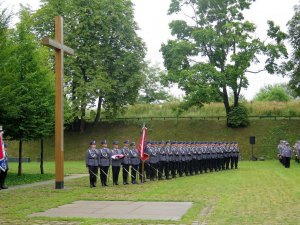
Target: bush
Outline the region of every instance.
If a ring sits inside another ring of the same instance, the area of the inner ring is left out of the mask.
[[[248,111],[246,107],[242,105],[240,105],[238,106],[233,108],[231,112],[228,114],[227,121],[227,125],[230,127],[236,128],[241,127],[245,127],[249,125]]]

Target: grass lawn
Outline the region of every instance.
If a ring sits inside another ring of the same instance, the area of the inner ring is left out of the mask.
[[[6,183],[8,186],[24,184],[30,183],[47,180],[54,179],[55,175],[54,176],[55,170],[55,166],[54,162],[44,162],[44,173],[42,176],[40,173],[40,163],[34,162],[26,163],[22,163],[22,175],[20,176],[17,175],[18,171],[18,163],[14,163],[10,162],[9,165],[9,171]],[[64,164],[65,174],[67,175],[77,173],[86,173],[85,163],[80,161],[74,162],[66,161]]]
[[[98,219],[82,219],[37,218],[47,220],[60,220],[79,221],[83,224],[114,224],[119,223],[123,224],[130,223],[150,224],[161,223],[190,224],[195,220],[208,224],[300,224],[300,164],[291,163],[291,169],[286,169],[276,161],[252,162],[244,161],[239,164],[239,169],[212,173],[161,181],[147,182],[142,185],[133,185],[103,188],[99,187],[90,190],[88,183],[88,177],[66,181],[64,190],[54,190],[52,185],[15,190],[1,193],[1,218],[19,220],[34,224],[35,219],[27,216],[33,213],[42,211],[78,200],[120,200],[143,201],[193,201],[193,206],[179,222],[169,221],[118,220]],[[71,172],[84,172],[84,165],[80,162],[69,163],[65,168],[74,167]],[[48,164],[49,174],[53,172],[54,165]]]

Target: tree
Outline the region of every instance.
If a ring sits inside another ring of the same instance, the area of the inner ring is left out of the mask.
[[[80,125],[80,130],[84,131],[85,116],[86,108],[97,105],[97,111],[94,123],[99,123],[101,109],[104,108],[108,116],[114,116],[128,104],[132,104],[136,100],[141,83],[141,72],[145,50],[143,42],[136,34],[137,26],[133,19],[133,7],[131,1],[127,0],[122,1],[96,0],[70,0],[66,1],[54,0],[44,0],[42,7],[35,15],[35,27],[39,37],[51,34],[53,21],[54,16],[58,14],[64,15],[65,21],[65,41],[76,51],[76,57],[67,59],[66,62],[66,95],[70,103],[74,117],[74,121],[79,121]]]
[[[293,91],[286,85],[284,84],[278,84],[274,85],[268,85],[263,88],[259,91],[254,98],[254,101],[276,101],[285,102],[289,101],[293,99],[295,95]]]
[[[258,73],[265,70],[272,74],[282,72],[285,68],[286,64],[278,65],[277,60],[285,59],[288,55],[283,42],[287,37],[273,22],[269,21],[269,26],[268,35],[273,42],[266,43],[255,37],[254,33],[256,28],[254,24],[244,19],[243,10],[248,9],[254,0],[204,0],[200,1],[188,0],[172,0],[169,10],[169,14],[177,14],[182,12],[187,16],[187,20],[175,20],[170,23],[170,27],[172,34],[177,38],[174,40],[169,40],[167,44],[163,44],[161,48],[164,59],[164,64],[168,71],[167,79],[171,82],[177,82],[179,86],[186,92],[185,102],[185,106],[201,106],[205,103],[211,102],[218,96],[222,98],[226,111],[227,117],[233,108],[238,106],[241,90],[248,87],[247,72]],[[251,65],[259,62],[258,57],[261,53],[267,56],[264,68],[259,71],[248,71]],[[233,107],[229,102],[229,93],[232,92],[234,98]]]
[[[143,72],[144,76],[143,84],[140,91],[141,93],[138,99],[139,102],[147,103],[151,103],[159,101],[166,101],[170,99],[170,95],[165,91],[161,85],[162,81],[162,77],[164,76],[164,72],[157,66],[152,66],[148,65],[144,68]]]
[[[7,45],[8,41],[8,35],[9,31],[8,26],[11,19],[11,13],[8,13],[6,8],[2,9],[0,3],[0,70],[5,65],[7,57],[4,56],[9,55],[9,46]],[[0,78],[1,80],[1,75]]]
[[[5,128],[5,134],[11,139],[19,141],[19,160],[18,175],[22,174],[22,145],[23,141],[42,138],[53,133],[54,115],[54,89],[53,74],[49,66],[47,51],[41,47],[31,32],[31,17],[28,9],[22,8],[20,12],[20,22],[17,26],[16,30],[12,31],[10,35],[10,41],[8,45],[10,48],[10,55],[7,55],[7,63],[0,68],[1,72],[0,93],[1,105],[0,107],[2,112],[0,118]]]
[[[293,52],[291,61],[294,67],[291,73],[291,77],[290,84],[291,88],[294,89],[298,96],[300,96],[300,5],[296,5],[294,9],[295,13],[291,20],[288,23],[288,27],[289,39],[291,44],[293,48]]]

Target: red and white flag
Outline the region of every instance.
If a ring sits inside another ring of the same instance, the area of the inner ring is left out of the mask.
[[[126,156],[122,154],[116,154],[118,155],[113,155],[111,158],[115,160],[118,159],[122,159]]]
[[[0,160],[3,160],[5,155],[4,152],[4,147],[3,136],[3,132],[0,132]]]
[[[143,151],[145,151],[146,143],[146,132],[147,128],[145,127],[142,128],[142,133],[140,138],[138,147],[138,151],[140,155],[141,160],[144,161],[148,159],[149,157],[149,155],[148,154]]]

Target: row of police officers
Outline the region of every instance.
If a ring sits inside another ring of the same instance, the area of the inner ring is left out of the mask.
[[[120,171],[122,167],[123,184],[127,185],[130,176],[132,184],[137,184],[138,176],[141,182],[145,182],[146,178],[152,180],[159,179],[157,180],[176,178],[176,176],[188,176],[196,174],[238,168],[239,150],[238,142],[184,142],[170,141],[164,142],[150,141],[146,143],[145,153],[148,155],[148,159],[144,161],[144,169],[145,173],[143,175],[142,162],[134,141],[130,144],[128,140],[124,141],[122,148],[119,148],[119,142],[114,140],[112,149],[108,148],[106,140],[102,140],[100,149],[96,149],[96,142],[92,141],[89,148],[86,153],[86,165],[89,171],[90,177],[90,187],[95,187],[98,175],[98,171],[100,171],[100,178],[102,186],[107,186],[111,165],[112,171],[113,184],[118,186],[118,180]]]
[[[278,156],[279,160],[285,168],[290,168],[290,161],[294,152],[296,162],[299,162],[300,156],[300,141],[297,141],[293,147],[293,150],[292,148],[286,140],[281,140],[278,146]]]

